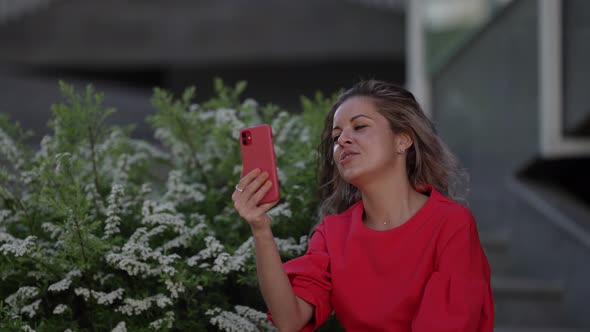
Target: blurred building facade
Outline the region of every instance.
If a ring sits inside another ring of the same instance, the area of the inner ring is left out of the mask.
[[[471,176],[469,204],[476,217],[481,234],[489,237],[488,254],[492,261],[498,325],[503,330],[527,326],[534,331],[544,331],[548,327],[561,331],[567,328],[590,329],[590,321],[586,301],[590,296],[590,181],[590,96],[587,92],[590,80],[584,73],[589,73],[590,3],[583,0],[514,0],[499,7],[493,15],[478,13],[484,22],[462,31],[449,23],[448,30],[461,37],[457,40],[446,35],[448,43],[442,43],[435,38],[445,37],[445,32],[435,31],[428,36],[428,29],[440,28],[441,24],[425,24],[426,41],[431,47],[428,60],[428,86],[432,117],[445,140],[457,154]]]
[[[6,14],[0,16],[0,109],[21,120],[30,119],[32,113],[41,121],[32,128],[42,134],[50,103],[58,98],[56,79],[63,78],[78,84],[92,82],[106,94],[107,102],[120,110],[116,115],[123,122],[136,122],[150,112],[149,99],[152,86],[160,86],[178,92],[190,85],[196,85],[199,99],[204,99],[211,95],[213,77],[218,76],[230,83],[246,79],[250,84],[245,94],[262,102],[272,102],[297,111],[300,95],[312,96],[317,91],[332,93],[362,78],[379,78],[401,83],[405,80],[404,47],[405,15],[400,1],[381,2],[332,0],[280,1],[260,0],[247,2],[234,0],[221,2],[176,0],[164,2],[152,0],[142,1],[77,1],[65,0],[20,2],[12,0],[1,0],[0,6]],[[150,136],[147,128],[140,126],[137,134],[143,137]],[[34,101],[24,100],[19,96],[35,93]]]

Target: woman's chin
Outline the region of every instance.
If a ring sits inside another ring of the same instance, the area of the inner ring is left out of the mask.
[[[357,170],[348,169],[340,170],[340,174],[343,180],[347,181],[346,182],[358,187],[358,183],[359,183],[362,176],[362,173]]]

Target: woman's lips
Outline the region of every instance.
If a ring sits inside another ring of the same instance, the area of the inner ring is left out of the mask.
[[[341,163],[339,164],[343,164],[347,163],[358,154],[356,153],[343,153],[339,162]]]

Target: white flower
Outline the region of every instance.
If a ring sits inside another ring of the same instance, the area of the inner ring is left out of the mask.
[[[190,245],[191,239],[198,235],[208,227],[204,222],[200,222],[192,228],[184,228],[180,235],[173,239],[165,243],[160,247],[159,247],[154,250],[159,252],[181,247],[187,247]]]
[[[221,274],[226,274],[230,272],[230,269],[227,263],[229,261],[230,257],[229,253],[223,252],[217,256],[214,262],[214,264],[212,268],[213,271],[223,273]]]
[[[290,206],[289,202],[285,202],[276,206],[270,210],[269,209],[268,214],[271,218],[275,218],[280,216],[284,216],[288,218],[292,218],[292,212],[289,208]]]
[[[59,153],[55,155],[56,164],[55,168],[55,172],[58,174],[62,172],[64,168],[64,165],[66,165],[71,162],[71,159],[73,159],[72,154],[68,152],[63,152],[65,153]]]
[[[220,310],[207,311],[207,314],[211,314],[217,312],[214,316],[210,318],[210,323],[215,326],[217,326],[220,330],[228,332],[258,332],[259,330],[254,323],[251,322],[247,319],[238,315],[238,314],[232,312]]]
[[[124,194],[124,190],[122,185],[116,183],[112,185],[111,192],[108,198],[108,204],[106,212],[107,218],[105,221],[105,228],[104,232],[103,239],[107,239],[120,232],[119,226],[121,219],[119,215],[121,212],[121,199]]]
[[[282,171],[282,169],[277,167],[277,177],[279,181],[279,182],[284,183],[288,182],[287,181],[287,177],[285,173],[285,172]]]
[[[297,161],[292,165],[296,168],[303,169],[307,167],[306,163],[307,162],[303,160],[299,160]]]
[[[151,184],[149,183],[145,183],[143,184],[142,185],[140,191],[141,196],[145,196],[151,193],[152,191]]]
[[[142,208],[142,215],[144,218],[153,214],[168,213],[172,213],[172,214],[176,213],[175,205],[171,202],[157,203],[150,200],[144,200]]]
[[[22,326],[22,331],[25,332],[36,332],[35,330],[31,328],[28,324],[26,324]]]
[[[116,311],[129,316],[138,315],[148,310],[152,306],[152,301],[148,299],[139,300],[128,298],[124,300],[124,305],[118,307],[115,311]]]
[[[172,304],[172,300],[168,297],[162,294],[157,294],[157,295],[143,299],[139,300],[131,298],[124,299],[124,304],[118,307],[115,311],[119,312],[128,316],[139,315],[151,308],[153,303],[160,308],[164,308]]]
[[[169,329],[173,327],[174,320],[175,320],[173,311],[169,311],[165,313],[165,317],[152,322],[149,325],[149,327],[155,330],[159,330],[163,328],[167,328]]]
[[[188,110],[190,112],[195,112],[199,109],[200,105],[196,103],[192,103],[194,104],[189,105]]]
[[[48,289],[49,292],[59,292],[67,290],[70,286],[72,282],[72,278],[75,277],[80,277],[81,275],[81,271],[76,269],[69,272],[64,279],[60,280],[60,281],[49,286]]]
[[[64,304],[58,304],[54,309],[52,314],[59,315],[65,312],[68,308],[68,306]]]
[[[21,152],[17,148],[17,146],[15,142],[4,130],[0,128],[0,155],[7,159],[6,160],[10,162],[16,170],[20,169],[24,163]]]
[[[150,276],[157,276],[164,274],[171,276],[175,275],[177,271],[174,267],[170,266],[181,257],[177,254],[165,255],[158,251],[151,249],[148,244],[149,238],[165,231],[168,227],[160,225],[148,231],[142,227],[137,229],[131,236],[120,252],[111,252],[106,255],[106,261],[114,267],[127,272],[131,276],[139,275],[143,278]],[[158,264],[152,267],[152,263]]]
[[[158,294],[150,298],[156,303],[156,305],[160,308],[164,308],[167,306],[172,305],[172,302],[170,298],[162,294]]]
[[[102,286],[103,285],[109,280],[116,276],[115,275],[111,273],[106,274],[101,271],[98,271],[93,277],[94,280],[99,282]]]
[[[27,274],[28,277],[34,278],[37,280],[41,280],[45,278],[47,274],[44,272],[32,270],[33,271],[28,271]]]
[[[4,212],[3,218],[0,222],[5,225],[11,224],[22,223],[23,217],[25,216],[25,212],[22,210],[11,211],[9,210],[2,210],[5,211],[10,211],[8,212]],[[7,192],[3,192],[5,194],[12,198],[11,194]],[[25,197],[22,198],[25,199]]]
[[[139,161],[146,158],[149,156],[156,159],[166,160],[170,158],[170,155],[161,150],[155,146],[151,144],[146,141],[138,139],[129,139],[128,143],[132,146],[134,150],[139,152],[134,156],[132,156],[132,163]]]
[[[12,307],[16,307],[20,303],[22,303],[37,296],[40,293],[37,287],[24,286],[26,287],[20,287],[17,291],[6,298],[4,302]]]
[[[185,224],[184,217],[180,214],[161,213],[157,214],[154,214],[147,216],[142,219],[142,224],[151,225],[168,225],[172,226],[175,231],[178,232],[184,228]]]
[[[275,241],[279,250],[279,251],[287,253],[293,253],[299,255],[306,251],[308,239],[307,236],[302,236],[297,244],[293,238],[283,239],[275,238]]]
[[[256,324],[260,328],[265,331],[276,331],[276,329],[272,323],[271,324],[266,314],[266,313],[261,312],[246,306],[237,305],[234,307],[237,314],[243,317]]]
[[[178,298],[179,294],[179,293],[183,293],[185,290],[185,288],[183,284],[179,282],[180,283],[175,283],[168,279],[164,281],[167,289],[170,293],[172,299],[174,299]]]
[[[187,144],[183,142],[176,139],[168,129],[164,128],[157,128],[154,133],[154,137],[159,140],[168,144],[172,152],[174,159],[182,160],[186,160],[186,155],[190,150],[187,145]]]
[[[59,227],[54,224],[49,222],[46,222],[41,225],[42,230],[49,234],[50,238],[54,240],[58,238],[63,232],[63,228]]]
[[[86,193],[86,200],[91,203],[91,210],[94,215],[95,216],[104,213],[105,208],[103,203],[102,198],[98,192],[93,182],[89,182],[85,187],[84,190]]]
[[[30,304],[22,307],[20,311],[22,313],[20,314],[25,314],[29,316],[29,318],[33,318],[35,316],[41,302],[41,299],[39,299]]]
[[[226,252],[216,252],[217,256],[214,261],[211,270],[218,273],[227,274],[233,271],[243,271],[245,265],[248,259],[252,257],[251,249],[253,245],[253,238],[251,237],[243,243],[240,246],[232,255]],[[198,255],[190,258],[188,264],[189,266],[193,266],[202,258]],[[219,250],[223,250],[223,246],[219,243],[222,247],[217,247]],[[201,264],[200,267],[208,267],[208,265]],[[211,253],[205,249],[204,250],[207,254]],[[216,239],[215,241],[211,240],[210,243],[215,243]]]
[[[309,127],[304,127],[301,131],[299,135],[299,140],[304,143],[307,143],[311,141],[311,136],[310,132]]]
[[[35,247],[35,240],[38,239],[34,236],[29,236],[23,240],[21,239],[13,239],[12,243],[7,243],[3,244],[0,248],[0,253],[6,255],[11,254],[17,257],[21,257],[31,252]]]
[[[217,308],[210,309],[206,311],[206,315],[211,317],[210,322],[221,330],[233,332],[234,331],[263,331],[276,332],[277,330],[268,320],[266,314],[245,306],[235,306],[236,313],[227,311]]]
[[[129,172],[132,161],[128,160],[131,158],[128,154],[122,154],[117,161],[117,164],[112,173],[113,179],[114,184],[121,184],[127,182],[129,177]]]
[[[113,328],[111,332],[127,332],[126,323],[123,321],[121,321]]]
[[[184,182],[183,179],[184,175],[182,171],[178,170],[174,170],[169,173],[169,175],[166,186],[167,187],[167,191],[163,199],[172,202],[177,202],[177,204],[192,203],[204,201],[205,197],[204,193],[206,189],[204,185],[199,183],[193,183],[189,184]]]
[[[11,234],[7,233],[2,229],[0,229],[0,243],[5,242],[13,242],[15,239]]]
[[[246,98],[242,103],[242,107],[246,108],[249,107],[255,108],[258,107],[259,104],[258,103],[255,99],[250,98]]]
[[[219,127],[223,125],[229,125],[232,134],[232,138],[237,140],[239,137],[239,130],[246,125],[237,117],[237,113],[235,109],[230,109],[220,108],[215,111],[215,116],[216,126]]]
[[[119,288],[111,292],[107,293],[93,290],[81,287],[77,287],[74,291],[76,295],[83,297],[87,303],[92,297],[99,305],[111,305],[117,300],[121,299],[124,292],[124,288]]]
[[[52,139],[52,136],[48,135],[46,135],[41,139],[40,148],[34,157],[34,161],[38,161],[43,158],[47,158],[51,153],[51,151],[55,148],[56,144],[56,141]]]
[[[20,175],[21,181],[26,185],[28,185],[32,183],[35,179],[39,177],[39,175],[37,172],[29,171],[22,171]]]
[[[284,155],[284,151],[280,146],[276,145],[274,146],[274,150],[276,158],[279,158],[283,156]]]
[[[73,281],[69,278],[65,278],[56,283],[53,284],[48,287],[48,291],[53,292],[58,292],[68,290],[72,282]]]
[[[214,257],[224,251],[224,247],[219,240],[218,240],[213,236],[208,236],[205,238],[206,248],[201,250],[197,255],[190,257],[187,261],[188,266],[195,266],[199,261],[207,259]]]
[[[111,292],[107,293],[91,290],[91,293],[94,298],[97,302],[98,304],[105,305],[109,305],[113,304],[116,300],[120,300],[121,299],[124,292],[124,288],[119,288]]]
[[[0,280],[7,280],[8,278],[19,274],[21,271],[14,269],[3,269],[5,270],[0,270]]]
[[[151,268],[148,264],[139,261],[134,257],[127,255],[111,253],[106,256],[107,263],[117,268],[126,272],[131,276],[135,276],[145,274],[147,275]]]
[[[91,293],[89,289],[81,287],[79,287],[74,290],[74,291],[76,295],[81,296],[83,297],[86,302],[90,299]]]
[[[0,211],[0,223],[4,222],[12,213],[12,211],[11,210],[3,209],[1,210]]]

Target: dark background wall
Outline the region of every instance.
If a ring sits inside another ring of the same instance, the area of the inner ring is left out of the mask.
[[[159,86],[179,93],[189,85],[197,86],[197,101],[211,97],[214,77],[221,77],[228,85],[244,79],[249,82],[245,97],[255,98],[261,103],[272,102],[293,111],[298,111],[300,95],[310,96],[319,91],[330,94],[363,78],[379,78],[403,84],[405,80],[405,20],[402,9],[369,5],[359,1],[331,0],[280,1],[260,0],[246,2],[237,0],[220,2],[175,0],[171,1],[89,1],[60,0],[0,23],[0,109],[37,133],[33,140],[38,141],[45,132],[51,104],[59,100],[57,80],[61,78],[80,87],[92,82],[99,91],[105,92],[105,103],[119,110],[111,119],[117,123],[137,125],[136,136],[151,137],[151,132],[142,120],[153,111],[149,103],[152,87]]]
[[[457,53],[433,78],[433,107],[434,119],[443,137],[457,154],[471,176],[471,191],[469,201],[482,228],[496,228],[508,227],[507,212],[511,207],[511,198],[506,196],[504,188],[507,178],[536,158],[539,150],[538,117],[537,30],[536,1],[518,1],[510,9],[503,12]]]
[[[442,135],[459,157],[471,175],[470,206],[477,220],[480,231],[507,234],[510,251],[509,271],[511,275],[526,278],[517,287],[527,288],[531,297],[534,292],[536,309],[513,308],[507,311],[508,306],[497,305],[499,319],[517,320],[516,316],[534,318],[531,324],[573,326],[590,328],[590,318],[587,314],[587,300],[590,296],[590,288],[587,281],[590,271],[587,263],[590,259],[590,210],[587,204],[587,191],[571,190],[567,183],[589,184],[588,168],[589,158],[583,155],[561,158],[545,158],[540,152],[539,104],[538,0],[519,0],[512,3],[488,24],[471,37],[433,77],[433,90],[434,120]],[[588,67],[588,1],[563,1],[564,61],[564,100],[566,125],[570,130],[583,127],[588,117]],[[495,295],[498,304],[502,300],[501,283],[497,281]],[[551,284],[537,284],[538,280],[551,281]],[[551,295],[551,289],[558,290]]]
[[[565,133],[572,136],[590,136],[590,88],[588,85],[588,73],[590,73],[590,42],[588,36],[590,36],[590,20],[588,20],[588,13],[590,13],[590,2],[582,0],[568,0],[563,2],[563,66],[564,71],[563,78],[564,108],[565,112],[564,121]]]

